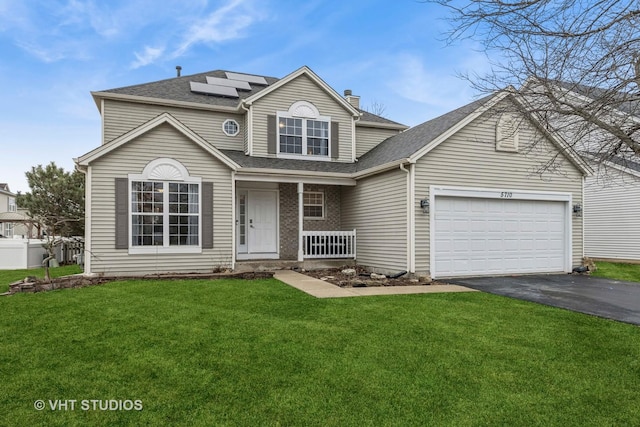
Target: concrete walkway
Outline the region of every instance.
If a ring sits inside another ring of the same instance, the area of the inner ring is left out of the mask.
[[[387,286],[355,288],[343,288],[321,280],[290,270],[279,270],[274,275],[275,278],[293,287],[317,298],[334,298],[364,296],[381,295],[411,294],[430,293],[463,292],[474,292],[476,290],[457,285],[433,285],[427,286],[423,285],[411,286]]]

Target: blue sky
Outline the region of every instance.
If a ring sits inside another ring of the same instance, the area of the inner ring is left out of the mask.
[[[175,65],[181,65],[183,75],[221,69],[278,77],[283,77],[306,64],[341,94],[346,88],[361,96],[361,106],[370,108],[374,103],[384,105],[384,117],[409,125],[416,125],[472,101],[475,95],[467,82],[456,76],[461,72],[482,72],[488,68],[487,58],[470,41],[447,46],[442,40],[447,27],[442,8],[413,0],[223,0],[217,1],[195,0],[128,0],[98,1],[64,0],[20,1],[0,0],[0,160],[0,182],[8,182],[12,191],[29,191],[24,172],[39,164],[45,165],[52,161],[68,170],[73,168],[73,159],[100,145],[100,117],[90,92],[175,77]]]

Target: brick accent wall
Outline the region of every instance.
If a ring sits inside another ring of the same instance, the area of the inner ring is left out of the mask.
[[[280,259],[287,260],[297,260],[298,252],[298,207],[297,184],[293,183],[279,183],[280,204],[279,208],[280,234]]]
[[[307,184],[304,189],[306,191],[320,191],[324,192],[325,202],[325,218],[320,220],[316,219],[312,219],[304,220],[304,230],[319,231],[335,231],[340,230],[340,186],[325,186],[321,185]]]
[[[280,259],[297,259],[298,247],[298,205],[297,184],[293,183],[279,183],[280,204],[279,208],[280,216]],[[321,231],[333,231],[341,229],[341,210],[340,206],[341,190],[339,186],[330,186],[310,184],[305,184],[304,191],[320,191],[324,192],[325,202],[325,218],[317,220],[315,219],[304,220],[303,226],[304,230]]]

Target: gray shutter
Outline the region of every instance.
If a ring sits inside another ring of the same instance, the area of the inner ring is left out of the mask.
[[[339,158],[339,122],[331,121],[331,140],[330,142],[331,146],[331,157],[335,159]]]
[[[128,178],[115,178],[115,249],[128,249],[129,245],[129,222],[128,201],[129,199]]]
[[[202,182],[201,185],[202,214],[202,249],[209,249],[213,248],[213,182]]]
[[[277,154],[277,132],[276,115],[267,115],[267,150],[269,154]]]

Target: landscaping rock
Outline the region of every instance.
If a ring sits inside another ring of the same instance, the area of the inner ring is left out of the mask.
[[[351,276],[355,276],[356,274],[356,270],[352,268],[346,268],[348,269],[344,269],[341,271],[342,273],[343,274]]]
[[[373,279],[378,280],[382,280],[387,278],[386,275],[383,274],[371,273],[370,278]]]

